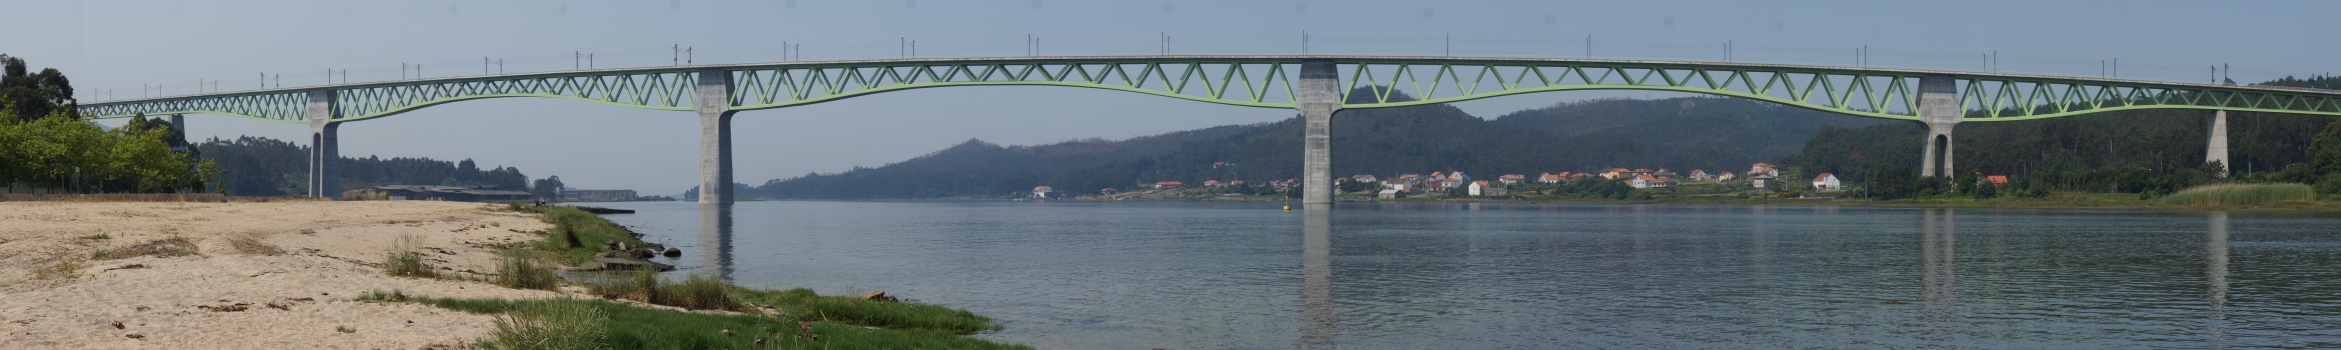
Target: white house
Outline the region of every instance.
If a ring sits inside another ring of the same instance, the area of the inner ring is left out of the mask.
[[[1689,179],[1696,181],[1709,181],[1714,180],[1714,175],[1707,173],[1700,169],[1695,169],[1689,173]]]
[[[1039,198],[1049,198],[1051,193],[1053,192],[1053,188],[1049,186],[1037,186],[1032,190],[1034,197]]]
[[[1843,191],[1840,180],[1831,173],[1822,173],[1812,180],[1813,187],[1818,191],[1825,192]]]
[[[1629,184],[1635,188],[1668,188],[1675,187],[1676,181],[1668,178],[1664,178],[1647,175],[1637,175],[1636,177],[1629,179]]]
[[[1778,170],[1772,165],[1767,163],[1759,162],[1752,165],[1751,170],[1747,173],[1751,176],[1758,174],[1765,174],[1777,178],[1779,175]]]
[[[1491,185],[1486,181],[1474,181],[1469,184],[1467,190],[1468,194],[1472,196],[1499,196],[1508,194],[1507,190],[1500,186]]]
[[[1760,173],[1752,173],[1749,177],[1749,181],[1752,188],[1761,189],[1767,189],[1776,178],[1777,177],[1771,175]]]

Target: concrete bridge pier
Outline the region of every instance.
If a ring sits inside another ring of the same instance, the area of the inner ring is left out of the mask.
[[[1334,190],[1331,170],[1329,121],[1342,105],[1342,92],[1335,62],[1328,59],[1312,59],[1303,61],[1293,98],[1294,105],[1301,111],[1305,120],[1304,145],[1303,193],[1302,200],[1304,207],[1329,206],[1334,202]]]
[[[1921,176],[1934,176],[1941,180],[1955,177],[1952,132],[1963,117],[1954,75],[1928,75],[1921,78],[1917,111],[1922,123],[1928,128],[1925,141],[1924,159],[1922,163]]]
[[[338,173],[340,169],[338,162],[337,130],[340,122],[330,121],[336,115],[333,107],[334,93],[330,90],[313,90],[308,93],[309,99],[305,116],[310,128],[311,149],[309,155],[308,197],[314,198],[337,199],[340,191]]]
[[[729,110],[731,85],[729,72],[719,69],[705,69],[698,72],[695,88],[695,111],[699,114],[702,127],[701,184],[699,190],[698,202],[702,204],[733,204],[733,175],[730,120],[736,111]]]
[[[2207,139],[2207,152],[2206,163],[2215,161],[2221,163],[2222,167],[2217,175],[2223,177],[2227,176],[2232,168],[2228,150],[2227,116],[2224,110],[2219,110],[2214,113],[2209,125]]]

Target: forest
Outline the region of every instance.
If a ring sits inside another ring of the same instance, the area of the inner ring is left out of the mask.
[[[232,196],[287,196],[305,194],[309,147],[270,138],[245,136],[232,140],[210,139],[193,146],[201,151],[204,158],[231,170],[217,176],[217,184]],[[499,189],[525,191],[550,196],[548,191],[558,190],[557,177],[537,181],[556,181],[552,188],[537,188],[520,169],[500,166],[490,169],[481,169],[471,158],[453,162],[428,158],[381,158],[376,155],[362,158],[343,157],[340,161],[343,188],[354,188],[384,185],[427,185],[468,186],[491,185]]]
[[[1954,166],[1959,175],[2009,175],[2015,181],[2049,190],[2075,192],[2168,193],[2218,179],[2217,167],[2205,165],[2209,121],[2213,112],[2204,110],[2157,109],[2098,113],[2079,116],[2015,122],[1971,122],[1959,124],[1953,132]],[[2341,169],[2318,171],[2311,152],[2321,134],[2340,117],[2232,112],[2228,114],[2229,158],[2235,164],[2225,164],[2233,179],[2254,182],[2317,183],[2327,174],[2341,174]],[[1894,123],[1856,128],[1825,127],[1807,141],[1802,152],[1783,160],[1785,166],[1800,168],[1808,175],[1831,171],[1850,182],[1865,182],[1884,173],[1916,168],[1922,157],[1925,128],[1917,123]],[[2321,76],[2302,79],[2289,77],[2263,83],[2267,85],[2331,89],[2341,89],[2341,78]]]

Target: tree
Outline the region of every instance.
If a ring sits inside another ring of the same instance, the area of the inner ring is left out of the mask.
[[[2310,144],[2307,165],[2308,179],[2319,179],[2331,174],[2341,174],[2341,122],[2334,122],[2325,126],[2323,130],[2315,135]]]
[[[559,191],[565,186],[558,176],[549,176],[548,178],[536,180],[532,189],[531,193],[537,196],[547,198],[558,198]]]
[[[1864,187],[1871,197],[1882,200],[1911,197],[1915,192],[1914,184],[1918,181],[1913,170],[1906,166],[1896,165],[1881,165],[1877,168],[1875,177]]]
[[[1990,199],[1997,196],[1997,185],[1993,184],[1987,179],[1976,179],[1978,180],[1969,191],[1973,195],[1975,199],[1980,200]]]
[[[44,69],[37,73],[30,73],[25,60],[0,53],[0,100],[7,100],[6,109],[17,121],[26,121],[36,118],[55,116],[78,119],[78,111],[74,108],[76,103],[70,81],[65,75],[53,68]]]

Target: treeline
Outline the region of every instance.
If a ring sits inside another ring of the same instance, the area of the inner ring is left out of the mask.
[[[2211,110],[2139,110],[2106,112],[2070,117],[2014,122],[1972,122],[1960,124],[1953,132],[1955,171],[1962,175],[2010,175],[2024,187],[2060,191],[2165,194],[2220,179],[2216,166],[2205,165]],[[2318,144],[2318,130],[2326,130],[2335,117],[2243,112],[2228,113],[2229,164],[2225,164],[2236,181],[2322,182],[2324,174],[2341,173],[2341,167],[2330,171],[2317,170],[2311,147]],[[1810,173],[1833,172],[1848,181],[1861,182],[1893,175],[1881,172],[1912,172],[1921,163],[1925,127],[1906,122],[1858,128],[1821,130],[1807,142],[1802,153],[1788,158],[1784,163]],[[2341,90],[2341,78],[2320,76],[2303,79],[2289,77],[2262,84]]]
[[[309,147],[270,138],[244,136],[233,140],[211,139],[194,146],[202,150],[205,158],[230,171],[220,175],[217,182],[228,194],[246,196],[282,196],[299,195],[307,192],[308,157]],[[530,178],[516,168],[498,166],[492,169],[481,169],[471,158],[453,162],[426,158],[383,158],[370,156],[362,158],[343,157],[339,163],[343,188],[357,188],[384,185],[427,185],[468,186],[491,185],[503,190],[528,191],[547,197],[559,189],[556,177],[536,181],[543,184],[551,181],[549,186],[531,186]]]
[[[120,127],[109,130],[80,118],[69,79],[53,67],[33,74],[21,58],[0,54],[0,185],[54,189],[73,192],[162,192],[187,191],[203,192],[219,168],[198,158],[185,146],[183,133],[168,122],[137,117]]]

